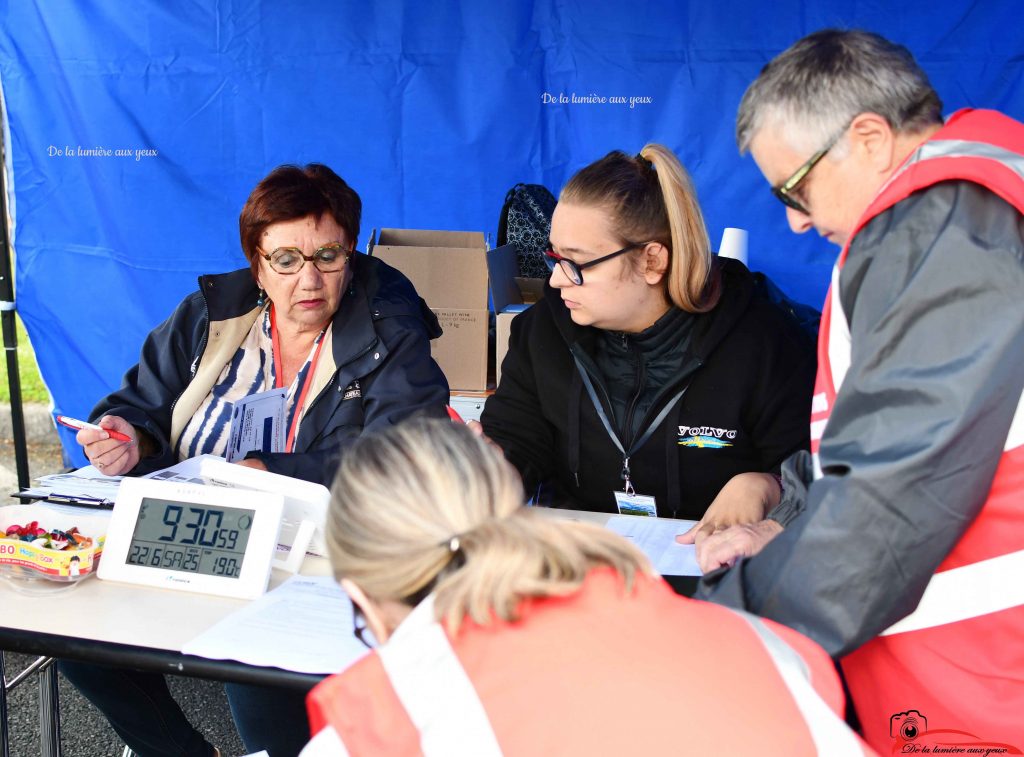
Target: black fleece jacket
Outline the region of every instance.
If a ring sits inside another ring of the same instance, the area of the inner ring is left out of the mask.
[[[503,449],[509,461],[520,471],[529,494],[542,484],[549,485],[552,506],[606,512],[617,510],[613,492],[622,489],[623,456],[608,434],[584,386],[581,370],[586,371],[605,413],[625,448],[642,434],[677,393],[684,392],[650,436],[630,457],[630,476],[637,493],[655,496],[659,516],[699,520],[724,484],[737,473],[752,471],[778,472],[781,461],[791,453],[807,447],[810,403],[816,366],[813,342],[800,328],[793,316],[764,296],[748,270],[735,260],[716,260],[722,275],[722,298],[709,313],[691,315],[689,327],[681,330],[672,373],[660,377],[661,386],[637,386],[638,371],[608,377],[603,374],[614,363],[602,358],[598,368],[599,342],[607,332],[574,324],[557,291],[547,286],[542,300],[514,319],[500,386],[486,404],[482,418],[485,433]],[[629,383],[631,395],[646,395],[644,418],[624,433],[608,389],[608,381]],[[622,335],[626,349],[634,337]]]

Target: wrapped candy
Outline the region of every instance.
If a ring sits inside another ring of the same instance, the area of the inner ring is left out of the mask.
[[[6,538],[29,542],[36,546],[54,550],[77,549],[84,549],[92,546],[94,540],[81,534],[76,526],[66,531],[56,529],[49,531],[39,526],[38,521],[33,521],[23,526],[15,524],[7,527],[5,534]]]

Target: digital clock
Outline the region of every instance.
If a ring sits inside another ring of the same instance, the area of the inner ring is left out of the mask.
[[[121,482],[97,576],[101,579],[244,598],[258,597],[266,590],[283,510],[284,497],[280,494],[156,480],[130,478]]]

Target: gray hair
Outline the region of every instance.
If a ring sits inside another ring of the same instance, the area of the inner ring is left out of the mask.
[[[756,134],[769,123],[784,130],[792,141],[812,142],[793,146],[810,148],[814,145],[824,144],[860,113],[871,112],[884,117],[895,132],[912,134],[942,122],[942,102],[907,48],[867,31],[826,29],[804,37],[768,63],[744,94],[737,114],[736,137],[741,154],[747,151]]]

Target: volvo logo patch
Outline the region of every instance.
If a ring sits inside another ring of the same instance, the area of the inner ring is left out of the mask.
[[[682,446],[704,448],[721,448],[733,446],[733,441],[737,434],[737,430],[706,426],[693,426],[679,425],[678,430],[678,444]]]

